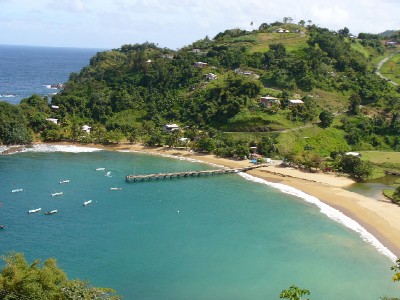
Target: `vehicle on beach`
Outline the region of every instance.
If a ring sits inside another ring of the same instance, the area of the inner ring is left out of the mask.
[[[89,201],[85,201],[83,204],[83,206],[86,206],[92,203],[92,200],[87,200]]]

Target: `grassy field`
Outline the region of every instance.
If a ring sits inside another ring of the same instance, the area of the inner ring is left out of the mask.
[[[257,36],[257,40],[256,44],[251,47],[250,51],[251,53],[256,52],[267,52],[269,49],[269,45],[274,44],[283,44],[289,52],[290,51],[295,50],[306,46],[308,37],[307,36],[303,36],[299,33],[258,33]]]
[[[380,151],[360,151],[360,154],[361,152],[363,158],[370,161],[375,164],[379,165],[391,163],[392,164],[398,164],[400,167],[400,152]]]
[[[392,81],[397,83],[400,84],[400,53],[399,53],[395,55],[390,59],[382,66],[380,71],[382,75],[386,77],[391,79]]]

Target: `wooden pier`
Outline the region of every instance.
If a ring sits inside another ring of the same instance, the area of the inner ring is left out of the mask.
[[[168,173],[161,173],[141,175],[126,175],[126,182],[138,182],[147,180],[149,181],[153,180],[178,178],[195,177],[199,177],[205,175],[205,176],[210,175],[219,175],[235,173],[244,172],[254,169],[266,166],[267,165],[257,165],[253,166],[240,168],[235,168],[217,169],[213,170],[195,171],[178,172]]]

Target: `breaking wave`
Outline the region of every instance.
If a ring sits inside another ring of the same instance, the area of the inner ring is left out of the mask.
[[[238,174],[247,180],[263,184],[277,189],[286,194],[292,195],[300,198],[307,202],[315,205],[319,208],[321,213],[322,213],[331,219],[358,233],[363,240],[376,248],[378,252],[386,256],[395,263],[397,257],[376,238],[363,227],[359,223],[345,215],[338,210],[322,202],[317,198],[292,187],[279,183],[269,182],[263,179],[255,177],[245,173],[240,173]]]

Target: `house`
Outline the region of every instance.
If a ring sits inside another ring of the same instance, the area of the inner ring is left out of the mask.
[[[57,125],[58,123],[58,119],[54,118],[48,118],[45,120],[53,123]]]
[[[204,78],[209,81],[217,79],[218,77],[217,75],[212,73],[207,73],[209,74],[205,74],[204,77]]]
[[[194,67],[202,68],[207,66],[207,63],[203,62],[195,62],[194,65]]]
[[[162,54],[161,57],[167,59],[173,59],[174,57],[174,55],[172,54]]]
[[[245,70],[238,68],[237,68],[233,71],[237,74],[239,74],[247,76],[252,76],[254,73],[253,72],[249,70]]]
[[[397,42],[393,41],[388,41],[387,43],[386,41],[386,46],[394,46],[398,43]]]
[[[301,100],[297,99],[291,99],[293,100],[288,100],[288,104],[289,106],[296,105],[304,104],[305,103]]]
[[[167,124],[163,126],[163,131],[166,132],[172,132],[178,130],[179,130],[179,126],[176,124]]]
[[[273,106],[271,105],[275,104],[279,105],[280,103],[279,99],[274,97],[268,96],[264,96],[260,98],[260,104],[262,104],[266,106]]]
[[[89,134],[90,132],[91,127],[87,125],[83,125],[81,128],[82,130]]]
[[[55,105],[51,105],[51,108],[55,110],[59,109],[59,106]]]
[[[346,152],[345,155],[359,157],[361,157],[361,153],[357,152]]]

